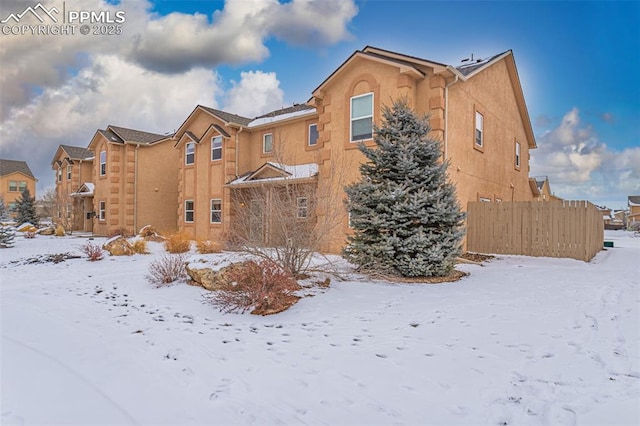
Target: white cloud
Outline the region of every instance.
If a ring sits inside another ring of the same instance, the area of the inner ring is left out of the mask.
[[[567,199],[585,199],[597,202],[601,200],[626,200],[626,196],[640,193],[640,147],[633,147],[620,151],[613,151],[600,139],[592,127],[581,122],[578,108],[574,108],[565,115],[560,125],[539,138],[538,149],[531,152],[531,176],[549,176],[552,189],[557,195]]]
[[[26,160],[40,181],[38,188],[47,187],[52,176],[50,162],[59,143],[86,147],[97,130],[110,124],[158,133],[173,132],[198,103],[216,107],[216,99],[221,93],[217,73],[200,68],[178,75],[167,75],[147,70],[137,65],[131,64],[113,55],[95,56],[90,65],[60,87],[47,89],[27,106],[17,110],[0,125],[3,156]]]
[[[267,73],[260,71],[241,72],[241,81],[237,83],[232,81],[232,88],[228,90],[224,110],[238,114],[247,117],[252,118],[262,114],[283,107],[284,92],[280,89],[275,73]]]
[[[212,15],[175,13],[160,16],[151,12],[152,4],[144,0],[122,0],[117,6],[104,0],[83,0],[82,3],[67,1],[67,7],[80,7],[84,10],[126,11],[126,18],[121,36],[74,35],[70,36],[23,36],[1,35],[0,58],[3,68],[0,78],[0,117],[7,117],[12,108],[24,106],[44,87],[59,87],[90,63],[93,55],[114,54],[150,70],[165,73],[180,73],[199,67],[213,68],[221,64],[240,64],[261,62],[270,54],[265,42],[273,36],[287,43],[315,47],[329,45],[350,37],[347,26],[358,10],[352,0],[293,0],[282,4],[275,0],[227,0],[222,10],[212,11]],[[3,1],[2,17],[24,9],[25,2]],[[58,0],[41,0],[47,8],[58,4]]]

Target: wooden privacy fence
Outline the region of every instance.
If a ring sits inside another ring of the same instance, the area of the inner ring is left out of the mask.
[[[572,258],[589,262],[603,246],[604,236],[604,226],[601,212],[592,204],[586,201],[557,201],[547,202],[534,201],[530,202],[468,202],[467,233],[467,250],[472,252]]]

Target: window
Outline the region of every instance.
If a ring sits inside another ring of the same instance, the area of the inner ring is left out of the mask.
[[[106,202],[104,201],[100,201],[99,204],[99,213],[98,217],[100,221],[105,221],[106,219]]]
[[[9,191],[12,192],[17,192],[18,190],[18,185],[17,181],[9,181]]]
[[[211,159],[212,161],[216,160],[220,160],[222,157],[222,136],[217,136],[212,138],[211,143]]]
[[[192,200],[185,200],[185,202],[184,221],[187,223],[193,223],[194,221],[194,201]]]
[[[222,200],[220,199],[211,199],[211,217],[210,219],[211,223],[221,223],[222,221]]]
[[[66,218],[69,219],[71,218],[72,209],[71,204],[67,203],[66,206]]]
[[[479,201],[482,202],[491,202],[491,198],[485,197],[479,197]]]
[[[319,136],[317,128],[317,124],[311,124],[310,126],[309,124],[308,145],[311,146],[316,146],[318,142],[318,138]]]
[[[302,219],[307,218],[308,216],[308,201],[306,197],[298,197],[297,200],[297,218]]]
[[[21,192],[22,192],[27,189],[27,182],[25,181],[20,181],[18,185],[18,191]]]
[[[57,172],[57,181],[60,182],[61,182],[62,178],[62,171],[59,167],[58,169]]]
[[[263,135],[263,153],[271,153],[273,149],[273,135],[270,133]]]
[[[106,166],[107,158],[106,151],[101,151],[100,154],[100,176],[105,176],[106,174]]]
[[[72,174],[72,165],[68,165],[67,168],[67,180],[71,180]]]
[[[483,115],[476,111],[475,118],[475,143],[478,147],[482,147],[483,145]]]
[[[373,122],[373,93],[368,93],[368,94],[357,96],[351,98],[351,134],[350,141],[353,142],[364,140],[372,138]]]
[[[515,167],[519,169],[520,168],[521,160],[521,148],[520,143],[516,141],[515,146]]]
[[[193,142],[189,142],[185,144],[185,163],[186,165],[190,165],[194,164],[195,160],[195,143]]]

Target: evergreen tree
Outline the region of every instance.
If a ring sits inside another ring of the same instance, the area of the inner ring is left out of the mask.
[[[28,222],[34,225],[38,225],[38,218],[36,213],[35,204],[35,197],[31,197],[30,192],[26,187],[22,193],[20,198],[16,202],[16,207],[15,209],[17,214],[16,221],[19,225],[23,223]]]
[[[16,231],[14,227],[8,226],[0,225],[0,248],[4,248],[13,247],[14,241]]]
[[[417,117],[409,107],[406,100],[395,101],[391,108],[383,107],[383,126],[374,128],[374,140],[376,147],[370,148],[360,143],[359,148],[369,161],[360,166],[361,180],[345,188],[348,196],[347,205],[354,234],[348,238],[349,243],[344,252],[345,256],[362,270],[410,277],[427,276],[445,276],[452,271],[456,257],[460,255],[463,232],[462,223],[465,215],[460,210],[455,193],[455,188],[448,180],[446,172],[448,163],[442,161],[439,141],[428,137],[430,126],[427,117]]]
[[[9,220],[9,213],[4,201],[4,200],[1,196],[0,199],[0,222],[1,222]]]

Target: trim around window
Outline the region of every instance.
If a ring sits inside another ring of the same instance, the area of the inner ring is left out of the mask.
[[[514,165],[517,170],[520,170],[521,164],[521,146],[520,142],[516,141],[515,144],[515,152]]]
[[[217,161],[222,159],[222,154],[223,140],[222,136],[216,136],[211,138],[211,161]]]
[[[100,161],[99,166],[99,175],[101,176],[105,176],[107,168],[106,169],[107,157],[106,151],[101,151],[99,155],[100,155],[99,160]]]
[[[349,141],[353,143],[373,139],[373,116],[374,96],[373,91],[365,94],[354,96],[350,98],[350,136]]]
[[[185,145],[185,165],[193,165],[195,162],[195,143],[193,142],[187,142]]]
[[[210,223],[214,224],[218,224],[222,223],[222,199],[210,199]]]
[[[195,210],[194,201],[192,200],[185,200],[184,205],[184,222],[187,223],[193,223],[194,221],[194,216]]]
[[[317,146],[318,142],[319,136],[317,125],[317,123],[313,123],[315,124],[310,124],[308,127],[308,142],[307,142],[309,147],[313,147]]]
[[[307,197],[297,197],[296,203],[297,211],[296,217],[299,219],[304,219],[308,218],[308,201]]]
[[[98,218],[99,221],[105,221],[106,219],[106,201],[99,201],[99,205]]]
[[[476,110],[475,113],[475,117],[474,121],[475,123],[474,142],[474,146],[475,146],[481,149],[484,147],[484,117],[481,113]]]
[[[271,154],[273,151],[273,134],[271,133],[265,133],[263,136],[263,148],[262,150],[263,154]]]

